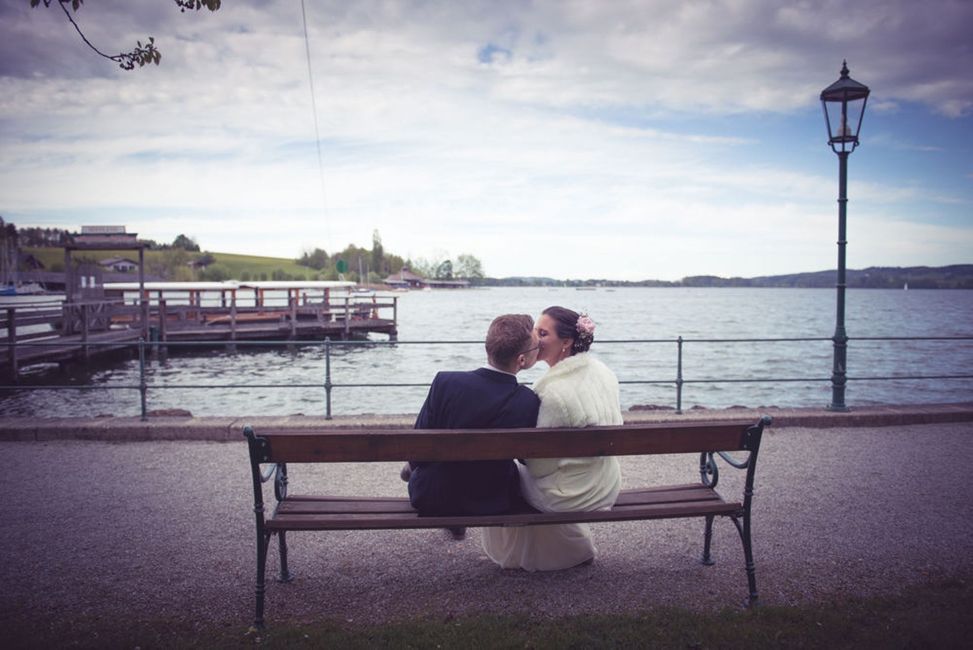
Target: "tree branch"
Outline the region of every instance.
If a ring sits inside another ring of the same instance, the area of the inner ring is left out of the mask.
[[[141,67],[148,63],[154,63],[158,65],[161,59],[161,53],[154,47],[154,38],[150,36],[147,45],[143,47],[141,41],[137,41],[137,47],[132,52],[113,55],[108,55],[102,52],[87,39],[65,5],[68,0],[59,0],[59,4],[69,21],[74,27],[85,44],[100,56],[118,63],[120,67],[126,70],[133,70],[136,63]],[[75,9],[84,0],[72,0]],[[48,0],[44,3],[49,7]]]
[[[78,10],[85,0],[56,0],[69,21],[78,33],[84,43],[93,51],[102,57],[115,62],[122,68],[126,70],[133,70],[136,64],[140,67],[150,63],[159,64],[161,59],[161,54],[154,44],[154,37],[149,36],[147,42],[144,46],[141,41],[137,41],[137,47],[130,52],[125,52],[114,55],[108,55],[101,51],[89,41],[73,18],[66,5],[70,3],[74,11]],[[221,0],[174,0],[182,13],[188,9],[198,11],[204,6],[212,12],[218,10],[221,6]],[[43,2],[45,7],[49,7],[54,0],[30,0],[30,5],[33,9]]]

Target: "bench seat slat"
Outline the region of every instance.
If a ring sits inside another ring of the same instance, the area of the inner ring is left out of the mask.
[[[302,495],[288,498],[279,504],[277,514],[282,515],[305,514],[408,513],[414,512],[407,498],[401,497],[383,497],[361,498]],[[615,507],[678,502],[689,502],[695,500],[710,500],[720,498],[713,490],[699,484],[664,486],[623,491],[616,501]]]
[[[331,429],[327,430],[280,429],[258,433],[269,445],[262,462],[358,462],[415,460],[430,461],[447,461],[550,457],[551,449],[557,449],[559,457],[585,457],[609,455],[632,455],[744,450],[748,423],[687,422],[683,423],[652,423],[589,427],[581,429],[555,428],[448,430]]]
[[[396,513],[415,513],[407,498],[390,498],[359,501],[345,499],[334,500],[329,497],[320,497],[313,500],[309,499],[292,502],[288,499],[280,503],[276,511],[277,515],[339,514]]]
[[[316,530],[426,528],[435,528],[447,526],[511,526],[562,523],[581,521],[616,521],[728,514],[740,511],[741,504],[725,502],[714,490],[697,485],[687,485],[623,491],[614,507],[608,511],[544,513],[530,512],[483,516],[421,517],[411,508],[407,499],[394,497],[363,500],[350,499],[346,497],[307,497],[282,502],[273,517],[267,521],[268,528],[276,530]]]

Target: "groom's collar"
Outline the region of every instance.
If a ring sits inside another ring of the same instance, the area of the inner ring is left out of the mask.
[[[497,379],[506,380],[511,379],[515,382],[517,381],[516,374],[495,368],[488,365],[480,368],[475,372],[482,373],[489,373],[494,375]]]
[[[488,365],[482,368],[496,372],[497,372],[516,377],[516,373],[512,373],[508,371],[497,368],[488,363]]]

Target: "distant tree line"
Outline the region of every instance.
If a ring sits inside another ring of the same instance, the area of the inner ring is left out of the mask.
[[[407,259],[386,251],[379,230],[374,230],[371,249],[351,244],[332,254],[319,247],[307,249],[294,262],[308,269],[309,273],[295,273],[279,268],[269,271],[240,271],[235,273],[219,262],[213,253],[202,250],[196,239],[181,232],[170,244],[143,238],[138,241],[147,249],[161,253],[146,258],[146,271],[151,276],[173,281],[223,281],[233,279],[244,281],[269,280],[337,280],[341,278],[362,283],[380,284],[388,277],[406,268],[423,277],[446,280],[465,279],[474,284],[482,284],[484,276],[482,262],[471,254],[460,254],[453,260],[445,252],[438,252],[430,258]],[[47,248],[64,246],[69,238],[77,234],[64,229],[33,227],[18,228],[13,224],[5,224],[0,217],[0,226],[3,230],[8,248],[27,247]],[[93,263],[98,261],[85,256],[76,256],[78,262]]]
[[[50,228],[28,227],[17,229],[14,224],[8,224],[8,227],[12,227],[17,234],[18,240],[20,245],[26,247],[56,247],[63,246],[67,239],[68,235],[67,231],[54,228]]]
[[[6,226],[13,229],[16,233],[21,247],[61,247],[67,242],[68,238],[79,234],[57,228],[25,227],[17,228],[15,224],[11,223]],[[194,239],[184,234],[179,234],[171,244],[160,243],[150,239],[142,239],[138,240],[149,250],[163,250],[171,248],[178,248],[191,252],[200,252],[200,247]]]
[[[602,279],[560,279],[534,276],[486,277],[480,260],[470,254],[461,254],[452,260],[446,252],[437,252],[430,258],[407,259],[385,251],[379,231],[374,230],[371,249],[350,244],[333,255],[317,247],[305,251],[294,262],[313,271],[309,274],[295,274],[279,268],[269,272],[242,272],[239,278],[233,278],[229,270],[218,263],[213,253],[202,251],[196,239],[181,233],[169,244],[147,239],[139,240],[148,248],[162,253],[146,260],[147,270],[152,275],[174,281],[202,280],[217,281],[236,279],[243,281],[262,280],[338,280],[340,275],[349,280],[377,284],[406,267],[421,277],[446,280],[464,279],[478,286],[660,287],[741,287],[834,288],[836,280],[836,270],[746,278],[738,277],[725,278],[711,275],[687,276],[678,281],[645,280],[625,281]],[[859,270],[847,269],[846,280],[848,288],[973,289],[973,264],[937,267],[871,267]],[[0,218],[0,237],[8,255],[13,256],[20,247],[62,247],[72,233],[61,228],[19,227]],[[343,262],[345,271],[338,271],[339,261]]]
[[[379,283],[389,275],[399,272],[407,263],[402,257],[392,254],[386,254],[379,231],[375,229],[373,233],[371,250],[349,243],[343,250],[330,254],[320,247],[307,249],[294,261],[299,265],[318,271],[319,279],[336,280],[342,277],[364,283]]]
[[[678,281],[645,280],[635,281],[623,281],[604,279],[575,279],[561,280],[549,277],[519,276],[500,278],[486,277],[478,283],[487,286],[647,287],[703,287],[802,288],[835,288],[836,270],[825,271],[746,278],[739,277],[725,278],[711,275],[687,276]],[[867,289],[973,289],[973,264],[938,267],[870,267],[862,270],[846,270],[846,283],[848,288]]]
[[[324,249],[317,247],[305,250],[295,263],[322,272],[322,279],[337,279],[341,276],[361,282],[380,283],[390,275],[398,273],[405,268],[422,277],[445,280],[462,279],[473,281],[484,278],[482,263],[473,255],[461,254],[454,261],[444,253],[438,253],[431,259],[423,258],[407,259],[385,251],[379,231],[374,230],[371,250],[351,244],[341,251],[330,256]],[[345,271],[339,271],[340,262],[344,263]]]
[[[952,265],[941,267],[869,267],[861,270],[846,270],[846,284],[848,288],[887,289],[973,289],[973,265]],[[683,278],[678,286],[701,287],[775,287],[798,288],[834,288],[836,281],[836,270],[746,278],[723,278],[715,276],[694,276]]]

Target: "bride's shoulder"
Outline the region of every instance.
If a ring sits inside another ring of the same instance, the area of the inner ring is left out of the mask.
[[[602,371],[614,374],[609,366],[603,362],[600,358],[594,356],[590,356],[589,362],[592,366]]]

